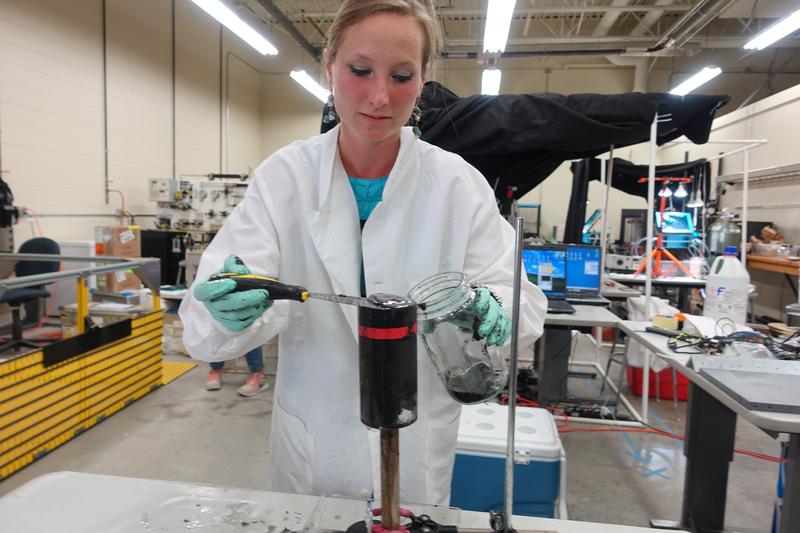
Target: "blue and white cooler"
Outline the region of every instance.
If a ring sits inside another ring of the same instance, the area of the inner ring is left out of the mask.
[[[508,406],[491,403],[462,406],[456,455],[451,490],[451,506],[467,510],[486,512],[503,510],[505,461],[508,421]],[[543,517],[567,519],[565,495],[566,460],[553,416],[544,408],[516,407],[514,486],[514,514]]]

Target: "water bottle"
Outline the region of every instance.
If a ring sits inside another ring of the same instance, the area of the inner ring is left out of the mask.
[[[745,325],[747,321],[748,288],[750,279],[747,270],[737,257],[737,248],[733,246],[725,246],[724,255],[717,257],[712,265],[706,283],[706,297],[704,307],[704,316],[715,318],[719,323],[730,321],[736,324]],[[731,331],[717,331],[718,334],[730,333]],[[730,326],[721,328],[727,330]]]

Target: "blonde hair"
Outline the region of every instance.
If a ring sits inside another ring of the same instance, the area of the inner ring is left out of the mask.
[[[346,30],[353,25],[372,15],[380,13],[390,13],[408,16],[418,22],[423,31],[422,73],[426,76],[435,61],[441,48],[442,38],[441,30],[435,12],[432,0],[344,0],[336,14],[332,23],[328,30],[327,41],[324,52],[324,62],[329,65],[335,61],[336,55]]]

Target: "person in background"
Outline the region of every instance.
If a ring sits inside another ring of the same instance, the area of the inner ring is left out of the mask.
[[[236,357],[278,335],[278,364],[271,423],[272,490],[359,498],[380,497],[380,432],[368,429],[360,422],[357,307],[315,300],[303,303],[272,299],[264,288],[236,292],[233,279],[208,280],[218,271],[268,276],[318,292],[349,295],[385,293],[405,296],[414,285],[431,276],[448,271],[462,272],[477,288],[475,336],[488,344],[505,345],[510,337],[510,306],[513,284],[515,235],[512,227],[499,214],[492,189],[482,175],[460,157],[418,139],[413,122],[417,119],[416,103],[439,49],[440,31],[431,0],[344,0],[329,28],[323,63],[340,124],[322,135],[295,142],[271,155],[255,171],[249,189],[203,254],[195,282],[180,308],[186,346],[193,358],[223,360]],[[448,505],[461,405],[450,398],[420,341],[418,345],[418,421],[400,431],[400,498],[403,502]],[[528,346],[541,334],[547,301],[539,289],[522,277],[518,344]]]
[[[254,395],[268,388],[269,385],[263,372],[264,368],[263,357],[261,346],[247,352],[245,356],[250,375],[244,384],[238,388],[237,392],[242,396],[249,397]],[[211,369],[208,374],[206,384],[206,389],[210,391],[220,390],[222,386],[222,375],[224,362],[210,362]]]

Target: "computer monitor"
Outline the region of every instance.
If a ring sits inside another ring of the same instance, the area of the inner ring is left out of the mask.
[[[663,212],[665,213],[656,212],[656,225],[664,234],[693,234],[695,229],[691,213],[687,212]]]
[[[601,254],[600,246],[585,246],[573,244],[567,244],[567,293],[574,293],[597,292],[600,288],[601,271],[600,273]]]
[[[541,245],[525,247],[522,252],[522,258],[524,267],[529,280],[538,286],[547,297],[564,297],[566,293],[567,267],[567,250],[565,245]]]

